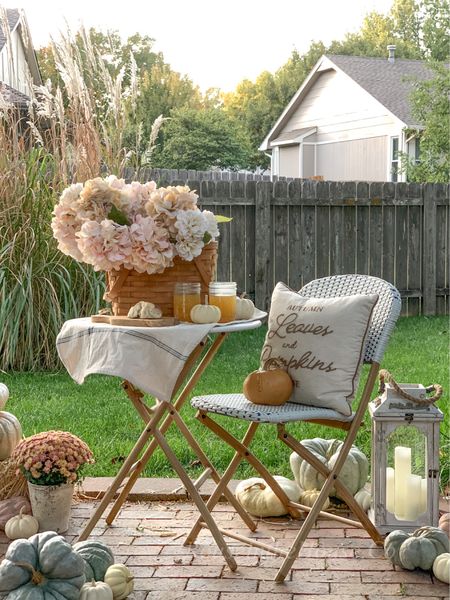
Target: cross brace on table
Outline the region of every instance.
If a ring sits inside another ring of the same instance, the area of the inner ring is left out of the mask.
[[[128,396],[146,425],[139,438],[127,457],[118,473],[79,537],[79,541],[87,539],[109,504],[121,487],[124,480],[129,477],[106,518],[107,524],[111,524],[125,501],[134,484],[157,447],[161,448],[199,510],[203,520],[208,526],[230,569],[234,570],[238,567],[225,542],[222,534],[208,510],[195,485],[191,480],[164,437],[165,433],[172,423],[176,424],[179,430],[215,483],[219,485],[221,477],[204,453],[184,422],[179,412],[194,387],[222,344],[227,334],[220,333],[206,351],[186,384],[174,403],[172,401],[190,371],[204,350],[206,343],[205,339],[196,347],[187,360],[177,380],[171,401],[157,401],[154,407],[149,407],[142,399],[144,395],[126,380],[123,385]],[[256,525],[228,488],[224,492],[225,497],[236,510],[250,530],[255,531]],[[164,420],[159,424],[164,415]]]

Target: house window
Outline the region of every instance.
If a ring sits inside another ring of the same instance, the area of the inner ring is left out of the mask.
[[[415,164],[421,163],[420,162],[420,141],[419,137],[416,137],[415,140],[415,152],[414,156]]]
[[[391,137],[391,155],[390,159],[391,171],[391,182],[398,182],[399,160],[399,155],[398,157],[399,149],[399,137]]]

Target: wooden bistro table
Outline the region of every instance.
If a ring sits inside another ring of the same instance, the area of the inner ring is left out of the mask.
[[[89,318],[69,320],[64,324],[57,338],[57,348],[61,359],[69,373],[78,383],[82,383],[87,374],[100,373],[124,377],[122,385],[128,397],[145,424],[140,436],[79,537],[79,541],[86,540],[117,493],[119,493],[106,517],[106,524],[112,524],[119,511],[156,448],[161,448],[210,530],[230,569],[235,570],[236,564],[218,528],[210,514],[199,492],[201,485],[209,478],[219,484],[220,476],[199,445],[180,415],[181,408],[228,335],[259,328],[267,314],[256,309],[253,318],[245,321],[205,326],[183,323],[176,326],[164,328],[119,327],[101,323],[92,323]],[[204,469],[200,477],[193,483],[163,435],[173,423],[199,459]],[[253,528],[253,523],[232,494],[226,489],[225,496],[249,527]],[[189,333],[196,340],[188,352],[184,353],[174,347],[174,339],[178,342],[183,336],[189,339]],[[156,403],[150,407],[144,400],[145,391],[156,398]],[[158,386],[151,383],[158,379],[162,383]]]

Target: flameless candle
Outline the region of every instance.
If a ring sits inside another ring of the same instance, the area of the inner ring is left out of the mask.
[[[411,449],[406,447],[395,447],[395,515],[398,520],[406,520],[407,505],[409,500],[408,495],[408,479],[411,474]]]
[[[386,507],[389,512],[394,513],[395,501],[395,469],[389,466],[386,470]]]
[[[406,520],[411,521],[415,521],[420,513],[421,499],[421,484],[422,478],[418,475],[411,474],[407,479],[407,500],[405,506],[405,516]]]

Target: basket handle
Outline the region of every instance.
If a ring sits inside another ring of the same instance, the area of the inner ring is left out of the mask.
[[[114,283],[104,294],[104,299],[111,302],[118,296],[126,279],[127,279],[129,273],[129,269],[122,269]],[[108,285],[110,284],[110,275],[107,271]]]

